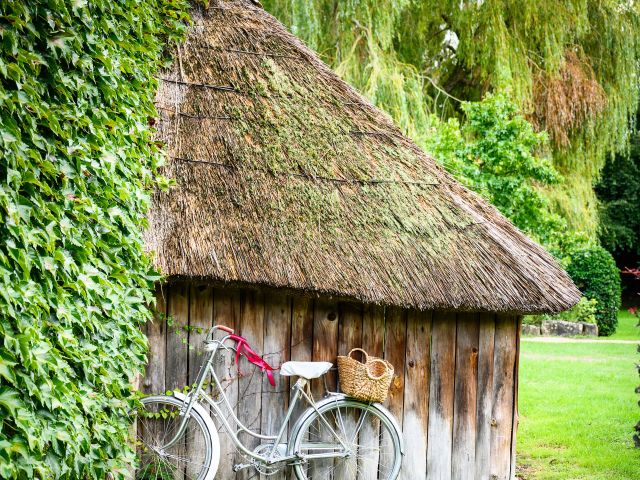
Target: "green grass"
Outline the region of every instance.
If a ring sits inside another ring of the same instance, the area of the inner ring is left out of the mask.
[[[518,434],[518,459],[520,478],[528,480],[575,480],[579,479],[600,480],[637,480],[640,476],[640,450],[634,449],[632,440],[633,426],[640,418],[640,413],[634,388],[640,382],[634,366],[640,357],[634,344],[592,343],[569,343],[563,344],[537,343],[522,341],[519,397],[520,411],[520,424]]]
[[[640,328],[637,327],[638,322],[638,318],[631,314],[625,310],[621,310],[618,315],[618,325],[615,333],[609,337],[599,337],[605,339],[632,340],[640,340]]]

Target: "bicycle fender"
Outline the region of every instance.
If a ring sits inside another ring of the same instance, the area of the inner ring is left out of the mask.
[[[194,410],[201,416],[210,434],[212,445],[212,457],[209,471],[204,480],[213,480],[217,472],[220,459],[220,444],[218,430],[209,413],[200,404],[196,402],[192,408]],[[187,396],[180,392],[174,391],[171,395],[183,402],[188,401]]]
[[[404,446],[404,441],[402,433],[402,430],[391,412],[380,403],[373,403],[369,405],[388,418],[399,435],[401,455],[405,455]],[[344,394],[332,394],[315,403],[316,408],[320,409],[326,405],[341,400],[348,400],[361,403],[365,403],[347,396]],[[308,416],[315,412],[314,408],[308,407],[299,417],[291,431],[290,438],[294,438],[297,433]]]

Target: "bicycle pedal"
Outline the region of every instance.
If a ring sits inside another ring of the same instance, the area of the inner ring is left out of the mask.
[[[248,468],[252,466],[252,464],[235,464],[233,467],[233,472],[237,472],[243,469]]]

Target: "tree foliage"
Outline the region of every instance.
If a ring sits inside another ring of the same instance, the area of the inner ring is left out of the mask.
[[[461,114],[457,99],[477,102],[489,92],[508,89],[519,108],[538,129],[549,132],[554,163],[565,179],[544,192],[552,207],[566,219],[570,228],[576,231],[586,230],[594,239],[597,227],[597,203],[592,186],[609,151],[624,151],[628,139],[629,121],[634,116],[638,103],[638,69],[640,53],[640,16],[637,2],[621,2],[617,0],[581,0],[524,2],[516,0],[388,0],[382,9],[378,1],[306,0],[265,0],[265,6],[321,54],[342,76],[389,113],[419,144],[426,145],[431,113],[444,119]]]
[[[599,231],[600,240],[603,246],[615,255],[625,254],[640,255],[640,134],[633,134],[629,155],[622,154],[609,158],[602,171],[600,179],[596,187],[596,192],[600,201],[601,221]]]
[[[443,123],[432,115],[433,125],[429,132],[426,148],[460,180],[470,188],[480,193],[492,203],[519,228],[542,242],[554,239],[566,225],[560,217],[549,212],[549,206],[539,187],[556,183],[561,179],[544,153],[547,142],[546,135],[535,132],[531,124],[519,113],[515,104],[504,95],[488,95],[482,102],[466,102],[461,106],[464,116],[461,122],[455,118]]]
[[[0,478],[105,478],[108,471],[121,479],[130,460],[126,415],[132,400],[131,380],[143,367],[147,344],[139,326],[149,318],[150,289],[155,279],[143,251],[140,234],[148,203],[147,190],[154,185],[155,170],[161,159],[158,148],[151,143],[148,117],[153,114],[154,76],[160,62],[163,45],[183,31],[184,3],[168,0],[131,1],[37,0],[0,3],[0,211],[3,219],[0,226]]]

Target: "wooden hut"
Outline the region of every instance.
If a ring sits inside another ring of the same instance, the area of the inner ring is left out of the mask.
[[[168,281],[158,291],[159,320],[147,326],[151,352],[144,390],[152,393],[182,386],[195,379],[202,328],[221,323],[234,327],[275,365],[287,360],[331,360],[357,346],[389,360],[397,368],[388,405],[401,424],[406,445],[402,479],[514,479],[519,335],[519,318],[524,313],[562,311],[577,302],[580,293],[550,255],[514,227],[488,203],[458,183],[399,130],[388,117],[331,71],[315,54],[260,7],[247,0],[214,1],[194,11],[186,42],[176,48],[174,65],[162,75],[157,98],[159,139],[167,145],[166,175],[176,180],[176,187],[154,195],[145,242]],[[279,378],[278,388],[246,385],[241,377],[227,391],[238,398],[238,417],[266,432],[289,401],[287,379]],[[217,479],[235,478],[230,447],[221,436],[225,452]],[[329,374],[329,388],[336,388],[336,374]]]

